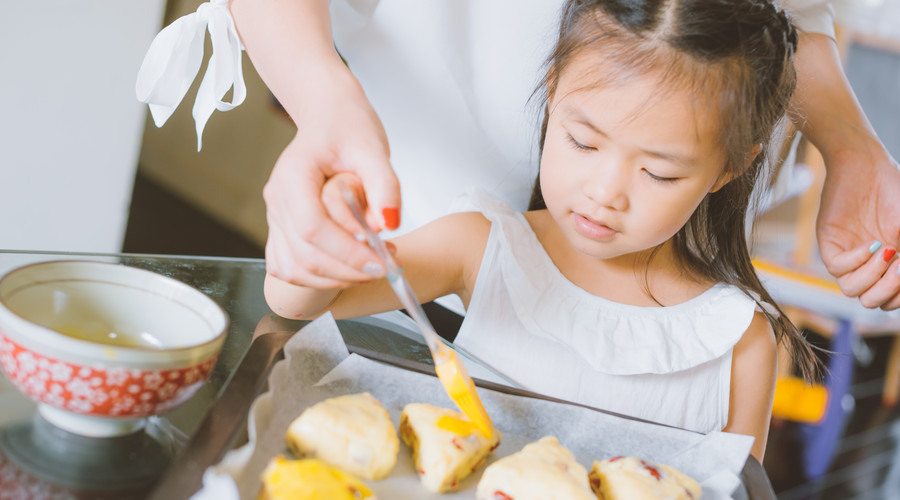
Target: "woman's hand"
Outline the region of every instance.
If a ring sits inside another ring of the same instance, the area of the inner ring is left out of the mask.
[[[317,288],[339,288],[372,277],[363,272],[366,263],[377,261],[374,253],[331,219],[321,201],[321,191],[326,181],[339,172],[353,172],[359,176],[370,204],[367,218],[373,227],[395,229],[399,223],[400,194],[398,181],[390,165],[387,138],[381,123],[358,82],[334,49],[328,1],[324,0],[289,2],[274,0],[231,0],[230,7],[240,37],[257,71],[298,127],[298,133],[277,160],[263,193],[266,204],[269,232],[266,247],[267,272],[272,276],[289,283]]]
[[[318,92],[303,101],[304,106],[291,114],[298,126],[298,133],[280,156],[264,189],[269,233],[266,248],[267,272],[273,276],[290,283],[317,288],[340,288],[381,275],[371,272],[379,261],[374,252],[347,230],[348,225],[335,222],[322,202],[323,190],[327,181],[340,172],[354,173],[359,180],[359,190],[365,195],[360,198],[367,201],[365,217],[372,228],[395,229],[399,223],[400,194],[398,181],[390,165],[387,139],[381,123],[358,84],[352,77],[332,81],[318,88]]]
[[[791,116],[802,132],[822,154],[827,172],[816,227],[821,258],[846,295],[859,298],[861,305],[889,310],[900,307],[900,278],[895,253],[900,243],[900,173],[897,165],[879,139],[856,98],[843,70],[836,42],[828,36],[814,33],[802,34],[795,58],[798,80],[792,103]]]
[[[880,154],[873,158],[859,154],[848,154],[833,160],[844,162],[840,165],[829,166],[822,195],[822,202],[817,221],[817,238],[822,259],[830,273],[837,278],[842,291],[850,297],[858,297],[861,304],[866,307],[890,310],[900,308],[900,262],[895,256],[900,243],[900,171],[896,162],[883,150],[875,149]]]
[[[385,271],[382,262],[376,258],[364,264],[360,279],[338,287],[331,286],[299,285],[288,282],[268,273],[265,280],[264,293],[269,307],[281,317],[292,319],[313,319],[334,305],[344,290],[354,285],[371,282],[375,278],[383,276]],[[357,175],[347,172],[341,172],[332,176],[323,184],[320,196],[325,216],[341,232],[353,235],[353,241],[357,244],[365,240],[363,229],[352,213],[341,191],[341,184],[349,190],[363,208],[367,206],[362,180]],[[386,242],[388,251],[395,252],[396,248],[392,243]]]

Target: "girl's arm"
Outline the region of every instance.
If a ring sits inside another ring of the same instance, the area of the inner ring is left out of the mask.
[[[396,247],[395,258],[422,303],[449,294],[457,294],[468,304],[490,230],[490,222],[478,213],[470,212],[449,215],[434,221],[412,232],[389,241]],[[382,278],[341,289],[319,289],[294,285],[267,274],[265,285],[265,294],[268,305],[278,315],[293,319],[312,319],[329,310],[338,319],[357,317],[398,309],[402,307],[386,279]]]
[[[777,366],[777,344],[771,327],[763,314],[757,312],[747,331],[736,345],[733,351],[728,422],[724,431],[753,436],[755,441],[750,453],[762,463],[766,445],[773,401]]]

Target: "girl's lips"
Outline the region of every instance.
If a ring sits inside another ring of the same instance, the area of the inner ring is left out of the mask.
[[[590,220],[581,215],[576,213],[574,214],[575,228],[578,233],[588,238],[596,240],[607,240],[616,235],[618,231],[607,226]]]

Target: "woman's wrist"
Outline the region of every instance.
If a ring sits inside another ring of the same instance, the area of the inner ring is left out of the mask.
[[[812,142],[821,153],[828,173],[832,174],[849,173],[836,171],[849,168],[853,170],[852,175],[858,175],[861,169],[871,168],[882,161],[888,161],[890,156],[879,139],[870,128],[844,122],[836,125],[826,140]]]
[[[299,67],[298,73],[291,84],[279,86],[280,92],[270,86],[276,97],[295,123],[302,122],[304,116],[310,116],[310,110],[320,109],[322,104],[333,107],[330,103],[352,101],[359,97],[365,100],[365,95],[360,84],[342,61],[337,57],[337,65],[333,61],[323,62],[316,65]],[[313,115],[318,113],[313,111]]]

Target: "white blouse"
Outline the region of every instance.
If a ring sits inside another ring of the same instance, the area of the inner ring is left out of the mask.
[[[481,191],[467,195],[468,207],[482,212],[493,224],[465,319],[455,342],[528,390],[622,414],[705,433],[723,429],[728,419],[732,350],[751,323],[757,303],[735,287],[719,283],[689,301],[669,307],[643,307],[617,303],[592,295],[566,279],[548,256],[522,214]]]

